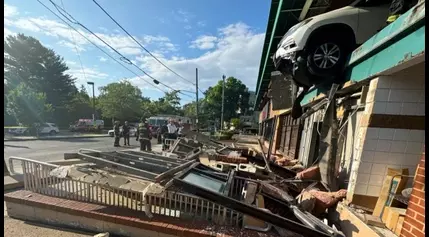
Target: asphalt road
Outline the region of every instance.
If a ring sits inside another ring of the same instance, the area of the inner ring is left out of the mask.
[[[57,160],[61,160],[64,158],[63,153],[76,152],[81,148],[106,151],[107,150],[138,148],[138,143],[134,138],[130,138],[131,147],[126,147],[114,148],[113,145],[114,140],[110,137],[104,137],[102,138],[77,138],[66,140],[46,140],[24,141],[4,141],[4,156],[8,165],[9,156],[17,156],[47,162]],[[156,144],[156,139],[152,139],[152,145]],[[123,144],[123,139],[120,140],[121,147]]]

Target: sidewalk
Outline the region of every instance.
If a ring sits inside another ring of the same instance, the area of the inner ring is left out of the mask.
[[[6,136],[4,137],[4,141],[23,141],[42,140],[61,140],[65,139],[84,138],[96,138],[109,137],[109,135],[107,134],[70,134],[66,135],[46,136],[34,137],[36,136]]]

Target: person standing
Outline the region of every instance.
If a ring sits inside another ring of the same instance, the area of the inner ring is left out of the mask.
[[[114,128],[113,126],[114,134],[114,147],[120,147],[120,125],[119,121],[115,121]]]
[[[177,137],[177,128],[172,119],[170,119],[167,125],[167,132],[164,137],[165,137],[163,146],[163,150],[165,150],[167,149],[167,145],[165,141],[165,139],[176,139]]]
[[[164,151],[166,146],[165,145],[165,139],[168,133],[168,122],[167,119],[161,127],[162,145],[163,143],[162,148],[163,152]]]
[[[140,143],[140,150],[143,151],[151,151],[151,144],[150,139],[151,141],[151,135],[147,121],[140,123],[137,132],[137,139]]]
[[[122,128],[123,129],[124,145],[125,146],[130,146],[130,127],[127,121],[126,120]]]
[[[162,142],[162,136],[161,131],[162,127],[160,125],[157,129],[156,134],[157,132],[157,144],[161,144]]]

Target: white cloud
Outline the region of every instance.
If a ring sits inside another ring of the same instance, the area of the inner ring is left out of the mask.
[[[14,35],[15,33],[10,30],[6,28],[4,28],[4,38],[5,38],[10,35]]]
[[[11,17],[5,18],[5,25],[12,26],[22,30],[43,34],[56,37],[60,40],[61,45],[74,49],[70,43],[71,38],[79,46],[79,50],[82,51],[91,46],[91,43],[86,40],[86,39],[69,28],[67,25],[54,20],[47,19],[46,17],[27,17],[15,19]],[[128,36],[122,33],[117,32],[109,34],[104,32],[105,30],[102,28],[103,33],[95,32],[97,36],[126,56],[140,55],[142,53],[142,49]],[[148,35],[140,37],[132,36],[137,39],[141,45],[146,45],[156,44],[157,47],[162,47],[164,52],[171,51],[176,51],[177,48],[171,43],[170,39],[164,36],[153,36]],[[106,48],[109,48],[95,36],[81,29],[77,30],[99,46]],[[9,15],[13,17],[13,10],[9,10]],[[9,9],[14,9],[13,7]]]
[[[218,38],[214,36],[204,35],[205,36],[200,36],[195,40],[191,42],[190,48],[197,48],[203,50],[211,49],[215,47],[215,43],[217,42]]]
[[[5,4],[4,5],[4,17],[7,18],[5,17],[10,17],[18,15],[18,11],[16,7]]]
[[[84,67],[82,71],[82,68],[77,66],[78,65],[71,65],[69,66],[73,67],[66,72],[71,75],[77,79],[75,83],[77,85],[81,84],[85,84],[86,85],[88,81],[93,81],[97,82],[97,80],[103,79],[107,79],[109,75],[106,73],[102,72],[95,68]]]
[[[85,48],[80,45],[77,44],[69,41],[64,40],[60,40],[59,42],[58,40],[58,44],[65,47],[69,48],[76,52],[77,50],[77,52],[81,52],[85,51]]]
[[[193,28],[191,27],[193,26],[187,25],[183,28],[186,30],[189,30]]]
[[[218,82],[223,74],[236,77],[246,84],[250,90],[255,90],[258,73],[259,65],[264,39],[264,33],[254,33],[250,27],[243,23],[235,23],[219,29],[219,34],[217,37],[213,36],[216,40],[212,50],[198,57],[192,58],[185,58],[178,56],[167,58],[162,55],[156,55],[159,59],[179,74],[184,77],[193,82],[195,81],[195,68],[199,69],[200,88],[204,90]],[[154,60],[149,56],[144,55],[136,58],[143,68],[153,77],[174,88],[194,91],[194,86],[188,82],[182,80]],[[136,79],[132,82],[142,88],[147,88],[150,86],[140,79]],[[142,78],[149,79],[146,75]],[[182,97],[187,100],[190,98]]]
[[[99,59],[101,62],[106,62],[108,59],[104,57],[100,56]]]
[[[182,9],[177,10],[179,11],[173,11],[173,15],[174,15],[177,21],[185,23],[189,23],[191,19],[195,17],[194,15]]]

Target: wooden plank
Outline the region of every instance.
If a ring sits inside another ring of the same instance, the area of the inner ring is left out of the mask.
[[[390,206],[391,202],[389,204],[389,194],[392,193],[396,194],[403,190],[404,186],[405,186],[408,179],[409,178],[397,176],[398,175],[407,175],[409,174],[408,169],[396,169],[388,168],[387,176],[384,181],[380,194],[375,207],[374,210],[373,215],[376,216],[382,217],[383,215],[384,207],[386,206]],[[393,183],[392,185],[390,184]]]
[[[369,225],[381,227],[383,228],[385,226],[380,217],[373,216],[368,214],[364,214],[364,223],[368,224]]]
[[[340,202],[337,206],[336,212],[337,212],[339,218],[339,222],[341,229],[344,234],[344,236],[351,237],[379,237],[379,236],[371,227],[366,224],[354,213],[347,206]]]

